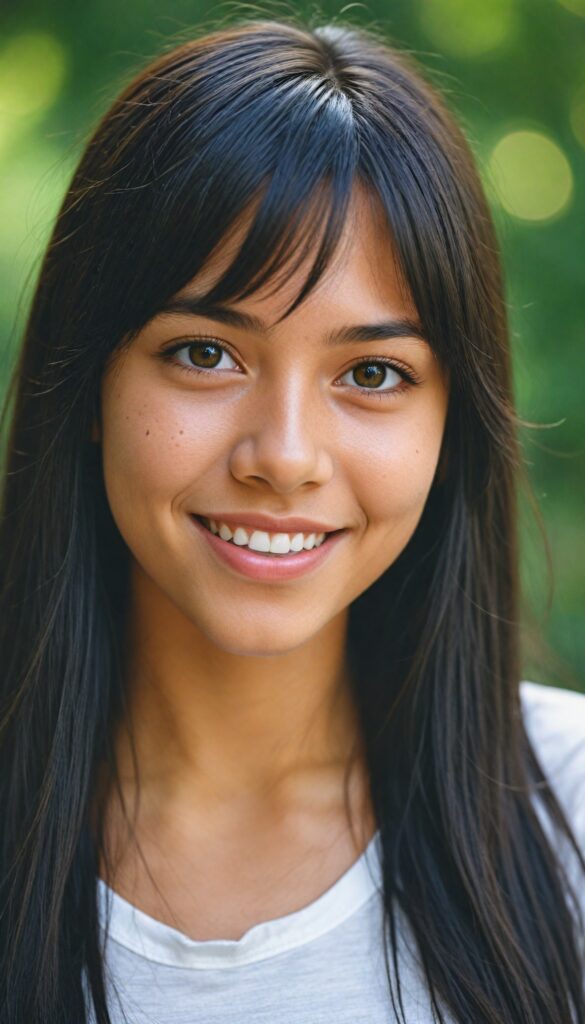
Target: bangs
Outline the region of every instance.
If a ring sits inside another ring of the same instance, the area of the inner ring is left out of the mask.
[[[314,288],[335,255],[347,217],[359,160],[359,145],[349,101],[328,83],[306,80],[275,92],[273,84],[265,103],[246,104],[245,93],[232,98],[223,119],[216,116],[212,131],[194,147],[183,135],[177,160],[177,137],[167,133],[154,166],[157,182],[151,191],[148,215],[152,227],[148,252],[142,253],[130,294],[134,330],[141,328],[170,298],[201,273],[220,250],[227,246],[242,223],[249,220],[249,226],[231,261],[214,285],[200,298],[207,303],[222,304],[246,298],[275,280],[275,290],[296,273],[313,252],[317,253],[298,294],[281,318],[288,316]],[[165,166],[172,153],[172,166]]]
[[[293,207],[287,195],[280,193],[271,185],[263,197],[241,245],[230,263],[213,287],[203,294],[202,301],[214,304],[240,301],[261,290],[273,281],[273,287],[267,294],[273,294],[294,277],[312,252],[316,254],[298,293],[278,322],[292,313],[316,285],[334,257],[346,222],[351,192],[331,186],[327,188],[316,187],[313,195],[309,194]],[[220,248],[226,242],[225,238],[219,242]]]

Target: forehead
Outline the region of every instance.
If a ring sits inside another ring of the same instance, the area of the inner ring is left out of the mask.
[[[347,308],[348,314],[355,304],[397,310],[416,318],[416,310],[404,278],[384,210],[375,194],[359,183],[353,189],[340,240],[331,260],[317,284],[291,316],[319,307],[333,305]],[[314,244],[300,259],[295,245],[302,251],[303,227],[301,223],[293,236],[290,254],[282,271],[243,300],[233,303],[234,307],[257,313],[265,319],[269,310],[274,319],[280,317],[299,294],[317,254],[318,244]],[[202,270],[181,289],[177,296],[202,296],[208,293],[235,261],[254,220],[258,203],[258,199],[248,206],[217,245]],[[265,262],[270,263],[270,253]]]

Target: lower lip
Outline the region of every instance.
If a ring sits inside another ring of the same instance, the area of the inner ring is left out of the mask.
[[[239,573],[249,578],[267,582],[294,579],[309,572],[321,564],[331,553],[347,531],[343,530],[330,534],[318,547],[291,555],[271,555],[255,552],[244,546],[238,546],[222,539],[210,531],[194,516],[190,514],[190,519],[194,526],[207,542],[214,553],[226,564]]]

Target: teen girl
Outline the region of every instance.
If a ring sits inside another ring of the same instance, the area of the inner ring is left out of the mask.
[[[514,407],[504,293],[494,228],[469,147],[443,101],[412,61],[375,34],[347,26],[246,20],[196,39],[161,57],[132,82],[97,127],[70,185],[46,253],[10,395],[0,542],[0,1018],[3,1024],[380,1024],[387,1021],[503,1024],[585,1024],[583,901],[585,696],[520,680],[516,494],[523,472]]]

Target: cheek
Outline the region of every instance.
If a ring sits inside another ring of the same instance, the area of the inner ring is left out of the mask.
[[[419,519],[430,490],[439,458],[443,427],[443,416],[429,415],[415,418],[406,417],[400,422],[396,419],[389,429],[378,432],[370,431],[368,442],[361,445],[359,458],[354,459],[353,482],[370,526],[398,530],[404,527],[412,531]]]
[[[365,529],[358,562],[359,568],[353,579],[355,596],[367,589],[399,556],[413,535],[420,519],[432,484],[440,452],[443,421],[441,417],[419,418],[415,422],[409,417],[399,426],[395,420],[391,430],[377,434],[371,431],[369,444],[362,443],[360,456],[353,460],[352,487],[359,500],[364,519]]]
[[[153,515],[164,505],[168,509],[194,481],[217,463],[225,443],[212,412],[205,402],[194,402],[193,396],[154,386],[129,367],[110,383],[105,384],[102,391],[102,448],[105,485],[112,511],[123,516],[129,506],[133,516],[144,514]]]

